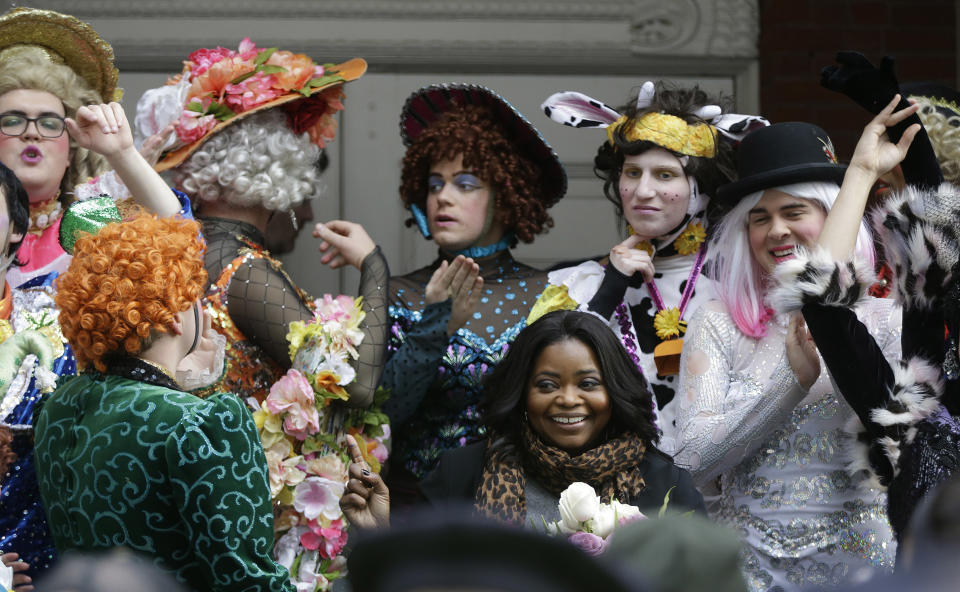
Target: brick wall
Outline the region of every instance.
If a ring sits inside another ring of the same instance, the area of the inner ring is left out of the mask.
[[[819,86],[819,69],[834,62],[834,54],[841,49],[854,49],[863,52],[876,64],[884,54],[896,57],[896,71],[900,82],[927,80],[957,87],[955,0],[760,0],[760,58],[761,112],[772,121],[807,121],[821,126],[832,136],[841,160],[848,160],[867,118],[866,113],[847,98]]]

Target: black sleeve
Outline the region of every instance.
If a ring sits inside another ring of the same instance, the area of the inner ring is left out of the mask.
[[[590,310],[604,318],[609,319],[613,314],[616,308],[623,300],[626,289],[631,286],[632,278],[623,274],[612,264],[607,264],[602,281],[596,293],[587,305]]]
[[[894,384],[894,374],[881,349],[867,329],[851,309],[808,302],[801,309],[804,319],[818,349],[840,393],[856,413],[873,438],[882,434],[882,429],[870,417],[871,410],[886,406],[891,388]]]
[[[701,493],[694,487],[690,473],[686,470],[678,467],[669,461],[658,457],[648,455],[643,462],[643,478],[647,486],[636,499],[630,502],[635,505],[645,514],[649,516],[657,514],[669,492],[669,499],[667,505],[667,511],[678,513],[693,511],[706,517],[706,510]]]

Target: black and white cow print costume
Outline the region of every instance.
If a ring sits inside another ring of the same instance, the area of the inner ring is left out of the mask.
[[[577,266],[553,271],[547,276],[550,285],[565,288],[565,294],[555,303],[544,300],[558,297],[556,292],[547,291],[534,309],[531,320],[537,312],[544,313],[555,307],[569,307],[571,299],[578,309],[593,313],[604,319],[637,361],[654,394],[658,426],[662,433],[659,448],[670,454],[674,449],[675,405],[671,405],[679,377],[658,375],[654,359],[654,349],[661,341],[654,328],[654,318],[658,310],[649,288],[639,277],[627,278],[611,265],[604,266],[595,261],[587,261]],[[672,244],[694,221],[707,229],[706,209],[710,197],[699,193],[695,177],[689,176],[690,196],[686,215],[679,225],[664,235],[650,241],[653,247],[654,281],[666,308],[679,307],[684,292],[698,258],[698,253],[680,255]],[[557,123],[576,128],[605,128],[622,117],[618,111],[600,101],[578,92],[569,91],[553,94],[542,105],[545,114]],[[721,113],[719,106],[707,105],[695,114],[712,124],[722,136],[737,141],[753,129],[769,124],[764,118]],[[700,305],[714,298],[711,280],[700,273],[683,315],[688,320]],[[655,84],[646,81],[637,95],[638,109],[650,105],[655,92]],[[687,156],[677,155],[685,166]]]

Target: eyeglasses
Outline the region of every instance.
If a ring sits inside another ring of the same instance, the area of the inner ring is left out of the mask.
[[[66,128],[64,118],[56,115],[45,115],[35,118],[30,118],[20,114],[12,113],[0,114],[0,133],[9,136],[20,136],[26,131],[30,122],[34,122],[37,131],[41,137],[48,138],[57,138],[63,135]]]

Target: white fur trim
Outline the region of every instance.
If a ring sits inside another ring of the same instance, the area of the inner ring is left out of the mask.
[[[859,438],[867,432],[858,416],[853,414],[842,429],[849,437],[849,447],[845,450],[846,462],[846,469],[850,475],[859,478],[858,487],[865,489],[885,489],[876,470],[870,462],[869,457],[870,447]]]
[[[914,357],[907,361],[902,361],[893,367],[895,383],[891,390],[889,402],[885,408],[878,408],[871,411],[871,419],[880,425],[886,427],[898,426],[909,427],[935,413],[939,406],[939,398],[944,390],[944,380],[940,370],[919,357]]]
[[[960,217],[960,190],[946,182],[935,191],[924,191],[911,187],[887,199],[882,207],[872,214],[873,226],[886,252],[888,261],[893,270],[897,298],[905,307],[930,308],[939,305],[936,301],[955,280],[951,272],[960,255],[960,230],[956,222]]]
[[[796,257],[777,266],[775,270],[777,285],[767,299],[779,314],[799,309],[805,304],[812,302],[830,306],[854,307],[869,296],[868,289],[876,281],[869,263],[856,259],[850,262],[836,262],[825,249],[817,248],[810,251],[801,250]]]

